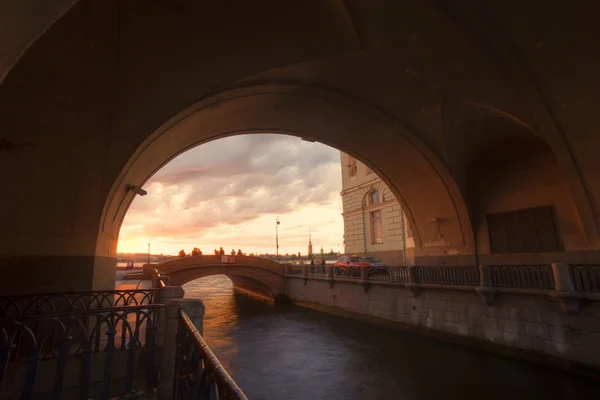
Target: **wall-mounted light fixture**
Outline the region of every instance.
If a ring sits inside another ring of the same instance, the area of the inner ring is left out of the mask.
[[[141,196],[145,196],[147,193],[147,191],[143,189],[138,186],[132,185],[128,185],[127,188],[128,191],[131,191]]]

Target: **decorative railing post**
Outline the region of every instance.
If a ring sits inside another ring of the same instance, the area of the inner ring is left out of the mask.
[[[308,277],[308,265],[303,265],[302,268],[302,277]]]
[[[414,297],[417,297],[420,290],[420,288],[418,276],[418,266],[407,266],[409,282],[405,285],[407,289],[409,289]]]
[[[334,284],[334,266],[330,265],[326,266],[326,281],[328,281],[330,289],[331,288],[332,288]]]
[[[201,333],[203,332],[203,319],[205,308],[203,302],[197,299],[184,299],[180,298],[169,301],[166,308],[164,337],[163,338],[162,358],[160,361],[160,378],[158,388],[158,400],[168,400],[174,398],[173,387],[174,389],[175,368],[177,349],[177,335],[179,327],[179,317],[178,310],[183,309],[195,325],[197,330]]]
[[[575,287],[570,272],[570,267],[568,264],[558,263],[551,264],[555,285],[555,289],[552,295],[555,298],[560,302],[562,311],[571,314],[579,312],[579,303],[582,296],[575,291]]]
[[[480,285],[475,289],[478,293],[482,299],[485,304],[489,306],[495,301],[495,297],[498,290],[493,283],[492,270],[491,266],[487,265],[479,265],[479,271]]]
[[[370,285],[369,279],[369,275],[370,267],[368,266],[362,266],[360,272],[361,273],[360,278],[360,283],[363,287],[363,288],[366,293],[369,289]]]
[[[161,398],[170,398],[171,394],[170,389],[170,385],[167,389],[161,388],[165,382],[165,374],[171,374],[167,384],[172,385],[172,371],[174,360],[171,360],[175,351],[174,346],[174,338],[175,333],[172,332],[173,327],[168,327],[175,322],[168,320],[168,307],[159,310],[157,321],[158,326],[156,332],[156,341],[158,358],[160,367],[159,393],[163,393]],[[184,289],[180,286],[168,286],[161,289],[158,295],[157,302],[161,304],[168,305],[173,301],[182,300],[184,296]],[[169,335],[173,337],[169,339]]]

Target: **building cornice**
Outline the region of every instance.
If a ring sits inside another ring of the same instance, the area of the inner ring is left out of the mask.
[[[340,193],[342,196],[347,193],[356,190],[364,189],[365,187],[369,186],[374,183],[382,180],[376,175],[374,175],[373,179],[370,180],[357,185],[342,190]]]
[[[375,204],[367,206],[362,206],[353,210],[346,212],[344,212],[340,215],[344,216],[347,216],[359,214],[366,212],[372,211],[388,207],[390,206],[399,205],[399,202],[395,199],[391,200],[390,200]]]

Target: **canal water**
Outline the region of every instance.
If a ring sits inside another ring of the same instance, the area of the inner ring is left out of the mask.
[[[185,285],[186,298],[201,298],[206,304],[204,335],[207,342],[232,376],[252,400],[330,400],[462,399],[600,399],[600,383],[524,362],[511,360],[402,332],[389,327],[384,327],[291,305],[275,305],[260,298],[233,290],[232,283],[227,277],[221,275],[198,279]]]

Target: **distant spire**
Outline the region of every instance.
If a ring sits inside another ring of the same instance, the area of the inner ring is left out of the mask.
[[[308,256],[310,256],[314,253],[313,252],[311,237],[311,229],[309,225],[309,234],[308,251]]]

